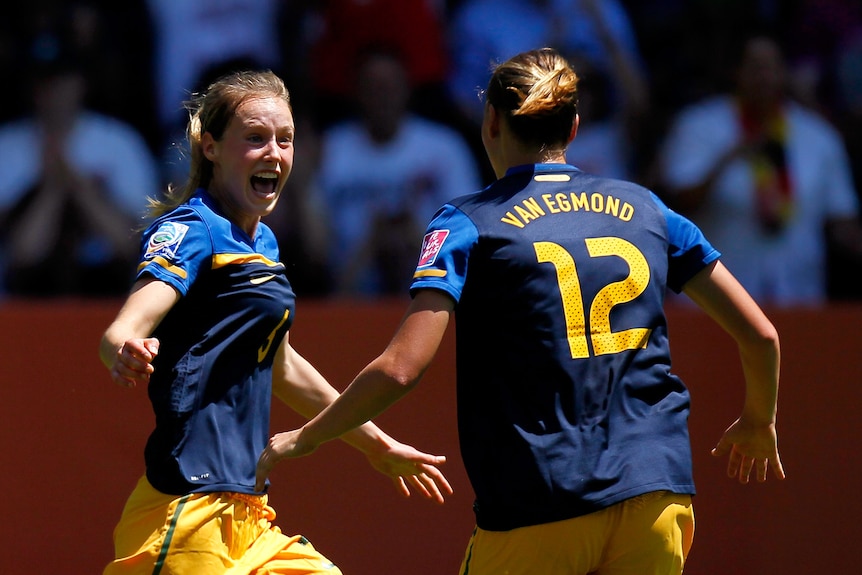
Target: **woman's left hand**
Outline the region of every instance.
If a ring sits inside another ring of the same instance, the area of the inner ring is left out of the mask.
[[[411,496],[411,487],[423,496],[440,504],[444,503],[446,496],[452,495],[453,489],[446,478],[438,467],[446,462],[446,456],[437,456],[422,452],[408,445],[395,441],[384,451],[372,453],[366,453],[369,463],[376,469],[393,480],[397,490],[405,497]]]
[[[424,497],[441,504],[445,501],[445,496],[451,495],[453,491],[448,481],[438,467],[446,462],[445,456],[437,456],[422,452],[412,447],[389,438],[383,449],[365,452],[368,461],[377,470],[392,479],[398,491],[407,498],[411,495],[411,487]],[[283,459],[300,457],[311,454],[317,448],[302,441],[302,428],[275,434],[270,440],[260,456],[257,464],[255,490],[261,493],[265,487],[266,480],[277,463]]]

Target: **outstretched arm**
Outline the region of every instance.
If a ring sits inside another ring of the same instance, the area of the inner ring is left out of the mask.
[[[99,346],[100,359],[109,371],[114,382],[125,387],[132,387],[148,383],[150,375],[153,371],[152,362],[158,353],[159,341],[149,336],[179,298],[178,292],[169,284],[150,278],[143,278],[136,282],[130,294],[115,319],[104,333]]]
[[[776,421],[780,358],[779,338],[776,329],[757,304],[721,262],[717,262],[699,273],[686,284],[684,292],[727,332],[738,345],[746,385],[744,405],[740,416],[725,432],[712,453],[716,456],[729,455],[727,472],[729,476],[738,478],[741,483],[748,483],[753,468],[758,481],[766,481],[769,467],[778,479],[784,479],[785,475],[779,456],[777,444]]]
[[[363,452],[375,468],[393,478],[401,494],[409,495],[411,485],[425,496],[442,503],[445,495],[452,493],[451,486],[436,466],[445,462],[445,458],[424,453],[391,438],[369,421],[405,394],[416,384],[433,358],[445,331],[450,314],[441,310],[433,311],[419,301],[426,298],[417,297],[407,314],[398,333],[382,355],[370,364],[356,379],[362,382],[352,384],[342,396],[303,358],[285,341],[276,360],[273,383],[275,395],[299,413],[314,420],[297,430],[275,434],[259,459],[256,488],[262,491],[267,477],[277,462],[285,458],[310,454],[322,443],[338,437]]]

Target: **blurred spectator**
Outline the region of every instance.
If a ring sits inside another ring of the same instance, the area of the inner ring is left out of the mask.
[[[352,67],[356,56],[370,45],[384,45],[392,47],[400,53],[410,86],[411,108],[416,112],[437,119],[446,114],[445,83],[448,72],[448,66],[442,17],[432,0],[325,0],[321,2],[313,2],[313,18],[307,23],[310,27],[307,63],[307,72],[313,94],[318,126],[325,127],[345,117],[344,111],[355,101],[353,96],[355,71]]]
[[[611,80],[607,75],[595,69],[587,62],[571,57],[570,61],[578,76],[578,112],[580,119],[577,138],[570,143],[567,153],[568,161],[583,171],[619,179],[634,179],[634,159],[635,117],[628,115],[626,110],[616,109],[611,105],[608,96]]]
[[[554,47],[576,65],[576,71],[582,80],[583,96],[578,108],[581,119],[578,136],[570,148],[568,157],[579,168],[612,177],[631,177],[638,167],[634,153],[638,149],[639,123],[648,105],[649,86],[634,32],[625,9],[618,0],[463,0],[452,10],[448,28],[448,36],[452,69],[448,84],[450,95],[462,120],[460,131],[465,135],[484,172],[483,177],[487,182],[494,179],[484,161],[484,150],[477,136],[483,113],[482,94],[493,62],[502,62],[516,53],[544,46]]]
[[[85,108],[87,81],[77,62],[62,52],[49,59],[32,62],[31,115],[0,125],[0,220],[2,259],[5,263],[4,289],[8,294],[25,297],[58,296],[104,296],[125,293],[133,277],[136,247],[134,230],[147,205],[147,196],[158,194],[157,168],[142,136],[127,123]]]
[[[634,32],[625,9],[618,0],[463,0],[452,12],[449,25],[450,52],[453,66],[449,84],[452,95],[462,112],[477,124],[481,122],[483,106],[478,94],[484,89],[492,63],[502,61],[521,51],[544,46],[554,47],[568,57],[577,57],[589,61],[598,71],[616,79],[613,68],[615,58],[622,54],[632,63],[634,70],[640,73],[641,60]],[[621,86],[615,86],[610,97],[619,99]]]
[[[410,83],[400,57],[388,49],[371,49],[359,55],[354,74],[356,81],[355,95],[359,116],[331,127],[323,134],[319,181],[325,203],[325,211],[331,222],[331,265],[338,293],[349,295],[368,295],[405,294],[418,254],[424,228],[438,207],[451,198],[479,190],[480,181],[472,153],[457,132],[446,126],[417,116],[409,111]]]
[[[161,137],[159,146],[166,155],[165,160],[167,172],[163,179],[172,181],[177,173],[185,174],[185,164],[173,165],[178,159],[174,149],[176,142],[184,142],[184,129],[188,119],[183,104],[192,93],[204,89],[209,80],[214,80],[214,69],[227,73],[238,67],[269,68],[279,71],[281,64],[279,17],[282,4],[279,0],[145,0],[153,29],[153,64],[156,108]]]
[[[149,73],[151,35],[144,0],[128,0],[120,3],[109,0],[29,0],[18,4],[0,19],[0,70],[8,77],[25,77],[29,75],[30,55],[43,59],[55,58],[60,50],[74,56],[89,80],[88,103],[90,108],[121,119],[133,125],[150,143],[154,143],[156,134]],[[0,121],[16,118],[29,111],[30,95],[27,90],[8,90],[3,95]]]
[[[649,86],[642,65],[633,51],[622,44],[620,36],[613,33],[607,19],[609,12],[602,9],[601,0],[580,0],[585,16],[590,20],[607,57],[606,65],[597,67],[595,57],[588,52],[571,54],[570,59],[579,77],[578,91],[579,95],[578,112],[580,119],[578,135],[568,148],[567,159],[581,169],[608,177],[630,180],[635,179],[640,171],[635,154],[638,149],[641,132],[640,127],[649,107]]]
[[[779,43],[761,34],[743,41],[737,62],[735,91],[706,99],[683,110],[674,121],[661,154],[661,177],[670,205],[693,218],[723,254],[726,264],[761,304],[782,305],[817,305],[828,300],[827,253],[831,245],[847,256],[843,265],[853,265],[858,275],[862,253],[862,232],[859,225],[859,202],[854,189],[847,156],[840,134],[822,117],[787,97],[787,72]]]
[[[846,45],[837,62],[837,96],[840,103],[838,119],[849,148],[853,171],[858,192],[862,192],[862,27],[858,32]]]
[[[842,134],[846,143],[857,193],[862,192],[862,4],[857,0],[798,0],[798,7],[787,36],[793,39],[788,45],[794,79],[793,87],[797,95],[829,117]],[[862,286],[856,277],[859,270],[843,265],[846,255],[842,249],[833,247],[830,253],[830,294],[833,299],[851,299],[862,300]]]
[[[862,4],[857,0],[798,0],[795,13],[788,26],[787,37],[792,38],[787,44],[788,61],[792,76],[792,87],[795,95],[810,107],[819,107],[824,114],[830,115],[845,105],[841,92],[841,61],[846,54],[852,53],[854,45],[862,32]],[[857,92],[855,100],[859,100]]]

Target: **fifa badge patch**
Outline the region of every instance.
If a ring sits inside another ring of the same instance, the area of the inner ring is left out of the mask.
[[[450,232],[447,230],[436,230],[425,235],[423,240],[418,267],[421,267],[433,264],[443,245]]]
[[[161,224],[157,230],[150,236],[144,258],[149,260],[159,256],[168,260],[173,260],[176,254],[177,249],[181,243],[189,228],[187,225],[175,222],[166,222]]]

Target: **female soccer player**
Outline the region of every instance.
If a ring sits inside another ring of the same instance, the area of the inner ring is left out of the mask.
[[[399,329],[385,351],[362,371],[340,398],[300,429],[275,435],[259,461],[258,486],[278,459],[299,456],[380,413],[415,385],[434,356],[452,316],[456,315],[457,401],[462,456],[475,493],[476,528],[465,553],[461,574],[666,575],[681,573],[694,534],[692,458],[687,426],[690,396],[682,381],[672,373],[663,300],[666,289],[685,292],[738,343],[746,384],[745,402],[739,418],[725,431],[713,453],[729,456],[728,473],[746,484],[752,473],[765,482],[768,468],[783,479],[775,429],[779,366],[779,339],[774,326],[719,260],[720,255],[692,223],[669,210],[653,193],[637,184],[590,175],[565,162],[566,147],[577,134],[577,77],[567,61],[551,48],[521,53],[495,68],[487,88],[481,138],[498,179],[484,190],[452,200],[439,210],[429,225],[411,287],[413,299]]]
[[[273,210],[293,165],[294,124],[289,95],[281,80],[270,72],[240,72],[221,78],[191,102],[188,131],[192,167],[187,185],[151,206],[155,220],[145,232],[137,279],[127,300],[101,340],[100,355],[115,382],[128,387],[146,383],[157,422],[145,449],[146,472],[129,498],[115,533],[115,560],[106,567],[105,574],[154,573],[341,573],[302,536],[288,537],[272,524],[276,514],[267,503],[264,484],[255,486],[255,467],[269,435],[270,407],[272,393],[304,416],[312,417],[339,394],[288,342],[288,331],[294,317],[295,297],[279,260],[274,233],[260,220]],[[365,424],[344,438],[364,453],[375,468],[393,477],[399,490],[409,495],[411,486],[425,496],[439,501],[452,490],[436,466],[445,460],[393,440],[372,424]]]

